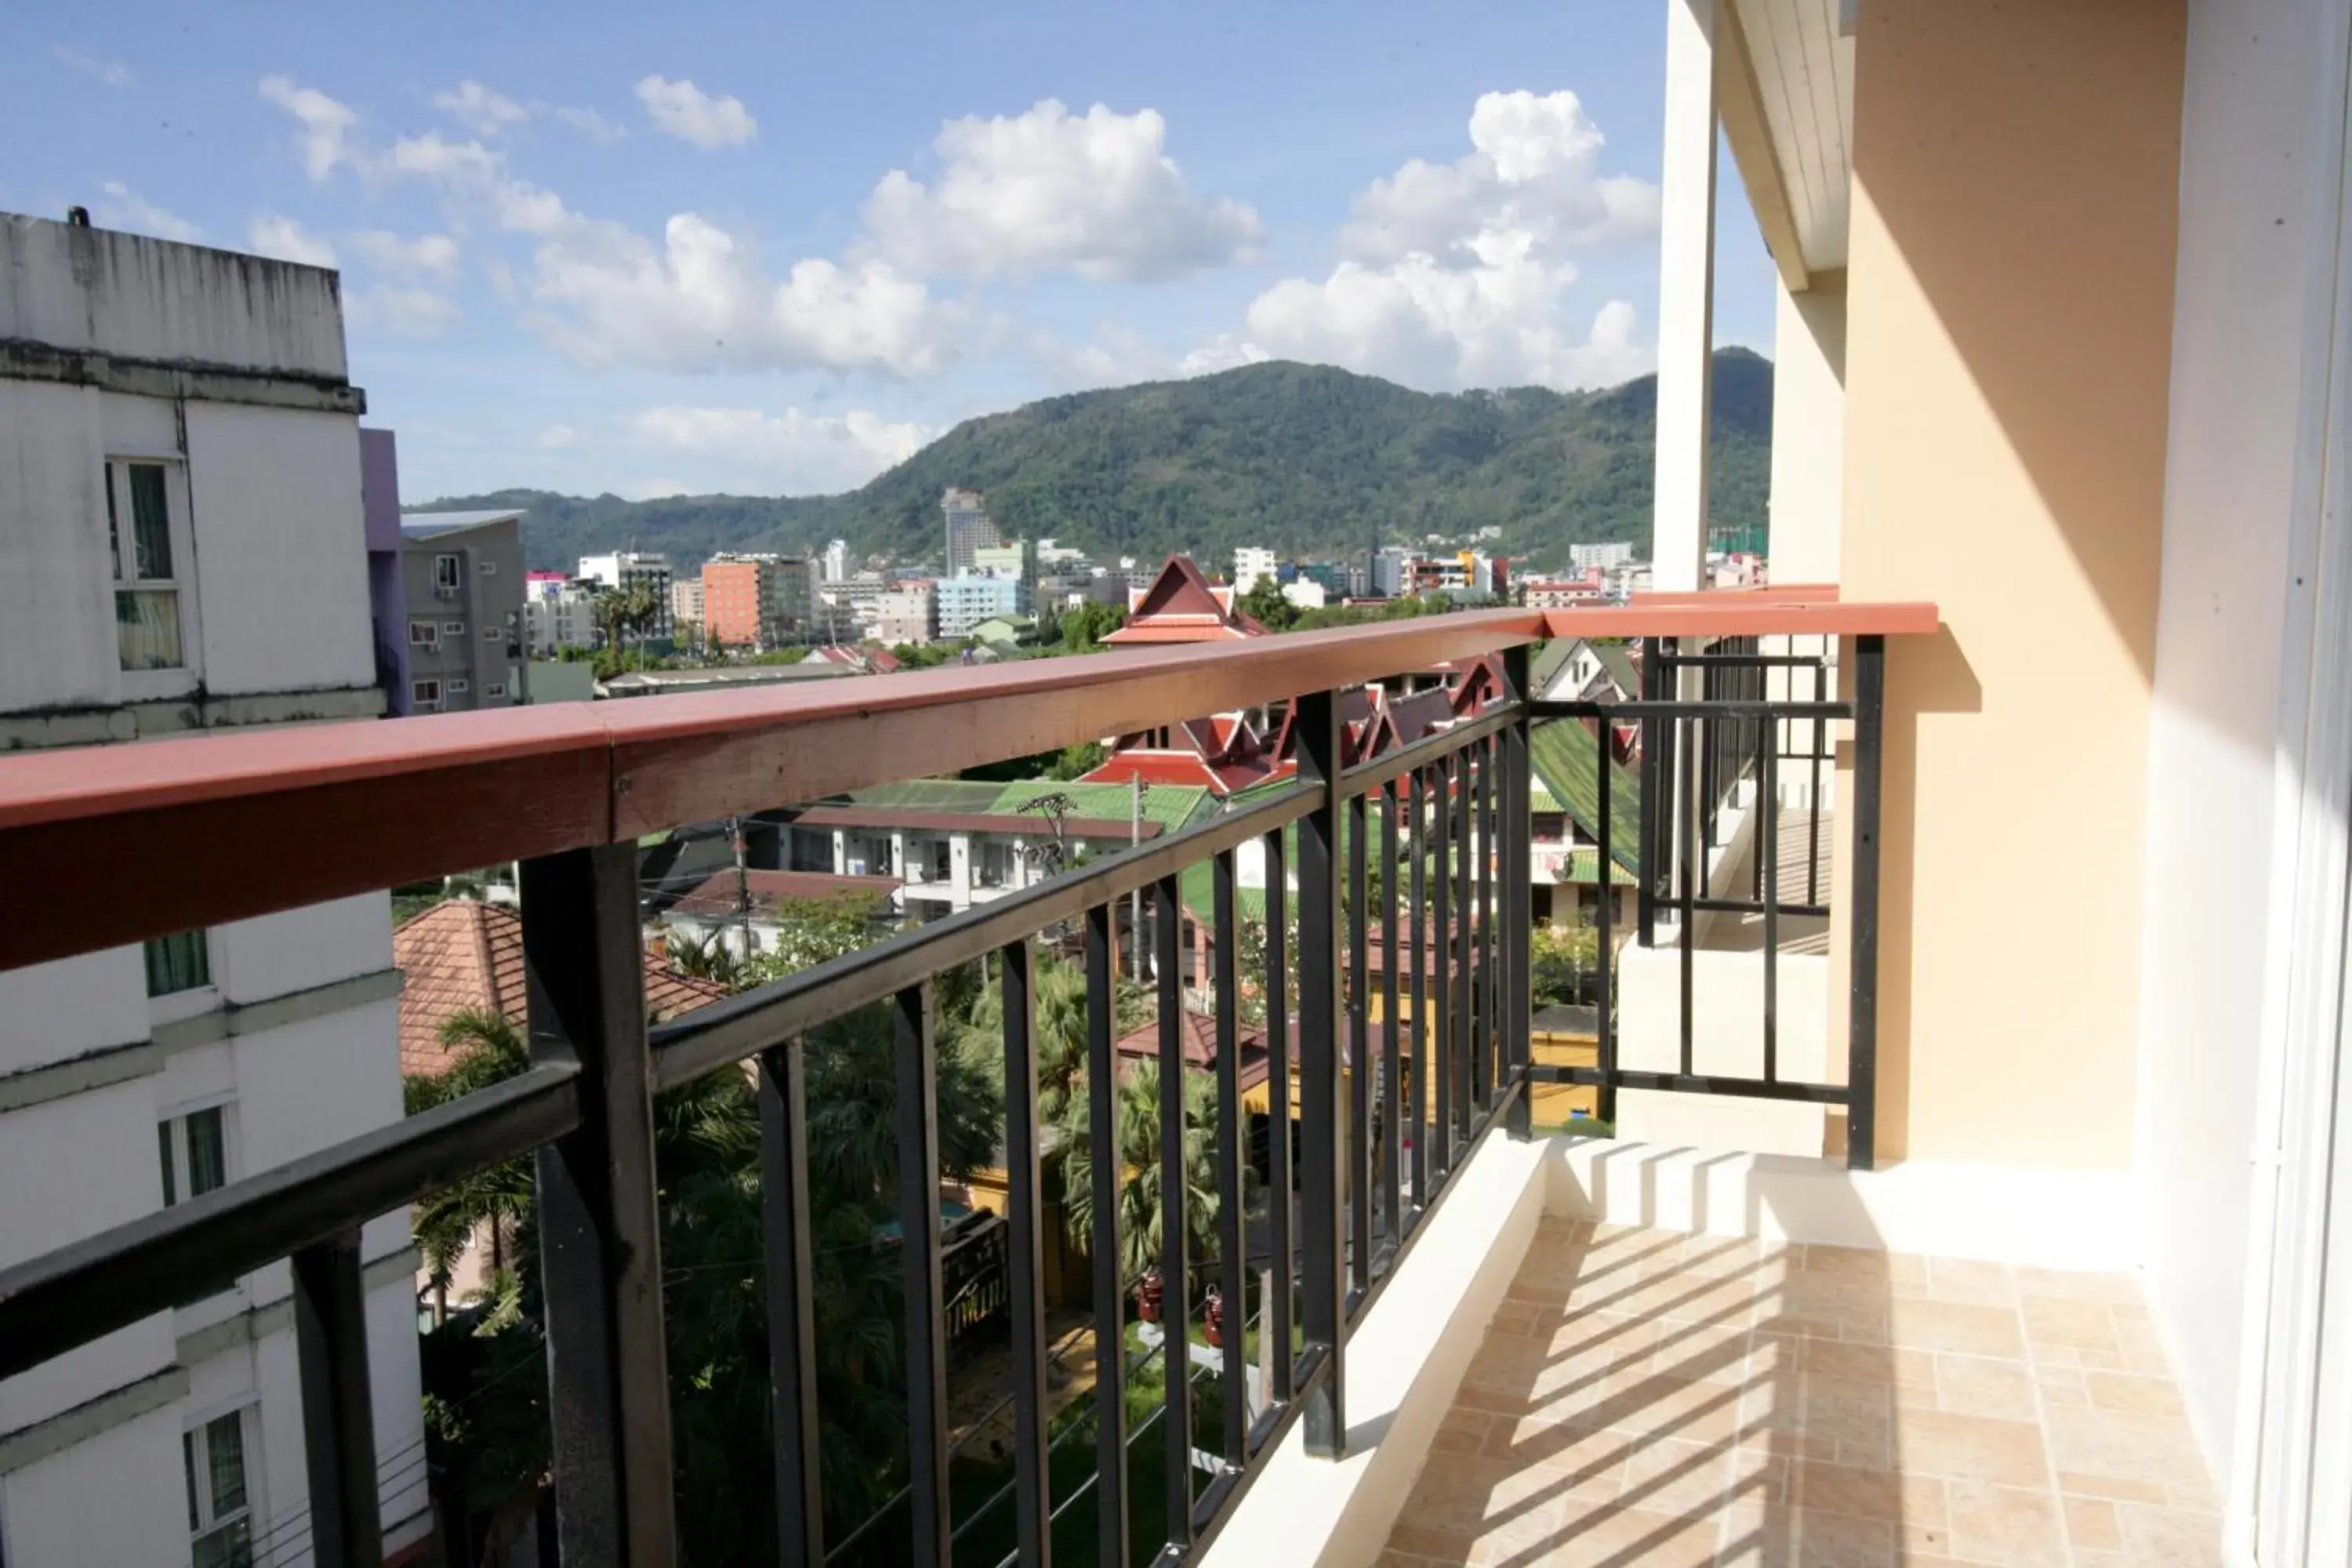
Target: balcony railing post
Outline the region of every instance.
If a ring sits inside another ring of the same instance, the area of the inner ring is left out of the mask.
[[[313,1563],[320,1568],[373,1568],[383,1559],[370,1386],[360,1230],[355,1226],[295,1254],[292,1260],[294,1319],[299,1374]]]
[[[1885,691],[1885,638],[1865,634],[1855,638],[1854,746],[1850,931],[1850,991],[1848,1084],[1848,1164],[1853,1170],[1873,1170],[1875,1157],[1875,1059],[1877,1031],[1881,782]]]
[[[1008,1263],[1013,1363],[1010,1374],[1014,1405],[1017,1549],[1022,1563],[1050,1568],[1051,1528],[1044,1276],[1042,1142],[1035,1053],[1035,970],[1032,943],[1020,940],[1000,950],[1006,1106],[1005,1140],[1010,1240]]]
[[[1339,945],[1341,937],[1339,817],[1340,721],[1336,694],[1327,690],[1301,696],[1295,707],[1302,782],[1322,786],[1323,797],[1298,825],[1300,1147],[1304,1255],[1302,1262],[1302,1329],[1308,1347],[1327,1358],[1305,1411],[1305,1445],[1309,1455],[1336,1458],[1345,1452],[1344,1372],[1345,1213],[1341,1196],[1340,1013]]]
[[[1672,732],[1672,721],[1662,721],[1645,713],[1639,722],[1640,815],[1637,825],[1637,935],[1641,946],[1654,945],[1657,886],[1662,860],[1663,835],[1659,832],[1661,795],[1665,775],[1664,745]],[[1645,703],[1657,700],[1662,687],[1663,639],[1653,637],[1643,640],[1643,662],[1639,673],[1639,699]],[[1602,734],[1602,756],[1607,756],[1611,736]],[[1607,767],[1600,769],[1605,788]]]
[[[908,1405],[908,1487],[914,1561],[947,1563],[950,1557],[945,1326],[939,1199],[939,1151],[936,1109],[937,1055],[931,993],[928,983],[900,990],[894,1003],[899,1214]]]
[[[1604,716],[1600,721],[1601,779],[1597,792],[1597,922],[1595,975],[1596,1056],[1601,1077],[1595,1105],[1599,1119],[1613,1125],[1616,1114],[1616,1038],[1614,1020],[1614,921],[1616,898],[1614,882],[1612,800],[1609,765],[1612,722]]]
[[[1095,1327],[1095,1361],[1097,1559],[1104,1564],[1128,1562],[1129,1499],[1126,1460],[1124,1301],[1118,1218],[1121,1174],[1118,1152],[1116,1031],[1114,1017],[1118,935],[1116,911],[1106,903],[1087,910],[1085,950],[1087,981],[1087,1076],[1092,1284]]]
[[[774,1431],[773,1466],[780,1563],[822,1563],[824,1552],[819,1457],[821,1441],[814,1325],[814,1256],[809,1194],[804,1048],[799,1041],[786,1041],[762,1054],[759,1090],[761,1128],[761,1173],[769,1352]]]
[[[635,844],[566,851],[522,863],[520,889],[531,1056],[535,1062],[577,1062],[583,1075],[582,1125],[537,1153],[537,1185],[548,1357],[550,1421],[562,1560],[568,1564],[667,1564],[677,1558],[657,1193],[652,1113],[654,1073],[646,1036]]]
[[[1518,1086],[1506,1123],[1510,1136],[1526,1139],[1532,1126],[1532,1086],[1526,1074],[1531,1060],[1531,797],[1528,702],[1531,699],[1528,647],[1521,643],[1505,651],[1506,680],[1520,711],[1502,739],[1503,826],[1500,847],[1503,913],[1501,937],[1505,956],[1502,1014],[1506,1083]],[[1600,787],[1605,794],[1610,775],[1604,751],[1599,771]]]

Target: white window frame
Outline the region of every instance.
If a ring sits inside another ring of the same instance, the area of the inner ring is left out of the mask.
[[[437,678],[412,679],[410,695],[412,710],[423,711],[439,711],[443,699],[443,682]],[[426,688],[431,688],[431,696],[424,695]]]
[[[478,574],[482,576],[496,575],[496,561],[486,557],[478,562]]]
[[[503,640],[504,628],[495,624],[487,624],[483,628],[483,637],[485,642],[497,643]]]
[[[176,1022],[213,1011],[221,1005],[223,975],[223,946],[209,927],[201,932],[205,952],[206,983],[178,991],[152,995],[147,999],[151,1026]],[[145,952],[142,942],[142,986]]]
[[[462,556],[455,553],[436,554],[434,564],[434,584],[436,589],[445,587],[453,589],[462,587]]]
[[[486,682],[481,694],[485,700],[503,700],[506,696],[506,685],[502,682]]]
[[[446,638],[463,639],[466,635],[467,623],[462,620],[454,619],[446,621],[441,625],[441,636]]]
[[[180,661],[177,665],[149,670],[119,669],[123,696],[131,701],[179,695],[195,688],[201,677],[201,644],[189,495],[184,459],[179,453],[117,451],[106,455],[101,471],[103,539],[109,570],[107,609],[110,625],[114,619],[113,595],[120,591],[173,591],[179,625]],[[124,575],[122,562],[134,522],[129,470],[135,465],[163,468],[171,574],[160,578]]]
[[[243,1521],[246,1525],[246,1558],[253,1561],[257,1524],[267,1518],[260,1487],[264,1469],[259,1452],[263,1426],[257,1393],[244,1393],[223,1404],[190,1413],[183,1421],[183,1489],[188,1508],[197,1515],[187,1532],[192,1558],[197,1540]],[[216,1424],[233,1416],[237,1422],[243,1500],[240,1507],[222,1518],[214,1511],[211,1483],[211,1428]],[[204,1483],[199,1486],[193,1468],[201,1459]]]
[[[469,693],[469,679],[465,677],[451,677],[446,679],[443,683],[444,693],[448,696],[464,695]]]
[[[221,1186],[236,1181],[242,1175],[236,1095],[231,1091],[195,1098],[170,1106],[158,1114],[158,1125],[170,1149],[172,1163],[167,1184],[163,1186],[166,1208],[201,1195],[193,1187],[187,1126],[191,1118],[217,1110],[221,1142]],[[159,1180],[164,1177],[159,1152]]]
[[[410,646],[437,652],[440,646],[440,631],[438,623],[428,620],[411,620],[409,634]]]

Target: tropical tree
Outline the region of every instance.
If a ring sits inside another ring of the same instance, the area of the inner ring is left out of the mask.
[[[1110,1142],[1121,1171],[1117,1217],[1121,1279],[1135,1280],[1158,1268],[1162,1244],[1160,1071],[1156,1062],[1146,1060],[1129,1064],[1113,1098],[1114,1123]],[[1200,1260],[1214,1255],[1220,1202],[1214,1172],[1215,1083],[1210,1073],[1185,1073],[1181,1167],[1188,1257]],[[1092,1247],[1094,1152],[1090,1100],[1080,1076],[1058,1123],[1062,1132],[1064,1205],[1067,1234],[1076,1247]]]
[[[1289,629],[1299,617],[1300,610],[1281,594],[1279,585],[1270,578],[1261,576],[1238,600],[1236,607],[1239,612],[1259,622],[1270,631],[1277,632]]]
[[[665,944],[668,963],[674,972],[684,976],[709,980],[734,989],[740,986],[744,975],[743,959],[725,942],[723,931],[714,928],[698,937],[674,930],[667,934]]]
[[[513,1232],[530,1209],[533,1195],[530,1161],[520,1158],[483,1170],[436,1193],[415,1205],[411,1225],[445,1311],[447,1289],[459,1259],[478,1236],[487,1244],[492,1279],[508,1271],[508,1247]],[[439,1042],[454,1054],[448,1066],[439,1074],[411,1074],[403,1079],[406,1113],[415,1115],[522,1072],[529,1065],[528,1045],[521,1032],[504,1016],[489,1009],[467,1008],[447,1016],[436,1031]]]

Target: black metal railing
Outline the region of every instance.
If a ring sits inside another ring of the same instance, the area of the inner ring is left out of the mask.
[[[1597,1087],[1601,1120],[1615,1121],[1617,1092],[1624,1088],[1820,1103],[1844,1108],[1849,1167],[1869,1170],[1875,1156],[1876,963],[1885,638],[1865,634],[1851,639],[1855,690],[1852,700],[1822,700],[1829,661],[1824,655],[1766,655],[1750,647],[1691,655],[1647,644],[1638,700],[1621,703],[1537,702],[1531,718],[1592,722],[1601,733],[1597,796],[1598,860],[1605,879],[1615,849],[1608,736],[1629,719],[1641,726],[1637,942],[1654,948],[1660,908],[1672,911],[1678,960],[1678,1065],[1669,1072],[1626,1068],[1620,1064],[1613,898],[1599,899],[1596,971],[1597,1064],[1590,1068],[1538,1067],[1533,1079]],[[1791,1080],[1780,1071],[1780,976],[1782,917],[1828,917],[1821,830],[1822,768],[1836,762],[1829,725],[1852,723],[1851,800],[1839,805],[1848,823],[1850,852],[1847,1058],[1844,1082]],[[1699,915],[1718,913],[1759,917],[1762,998],[1760,1068],[1754,1076],[1701,1075],[1696,1069]],[[1753,770],[1755,875],[1747,899],[1707,893],[1714,805]],[[1781,896],[1780,772],[1793,760],[1810,768],[1807,891],[1802,902]],[[1812,672],[1812,699],[1768,696],[1768,671]],[[1675,696],[1673,671],[1695,668],[1706,672],[1696,700]]]
[[[887,1005],[894,1021],[907,1403],[906,1559],[950,1561],[948,1345],[982,1309],[1010,1319],[1018,1562],[1046,1562],[1053,1517],[1074,1499],[1049,1495],[1034,941],[1070,921],[1083,926],[1092,1168],[1097,1462],[1091,1476],[1103,1563],[1129,1562],[1130,1442],[1116,1131],[1115,906],[1139,892],[1154,905],[1160,1081],[1160,1274],[1167,1394],[1156,1418],[1165,1458],[1164,1563],[1181,1560],[1212,1537],[1262,1457],[1301,1420],[1309,1453],[1344,1452],[1347,1339],[1475,1145],[1497,1122],[1528,1131],[1528,708],[1517,695],[1417,743],[1343,772],[1339,692],[1297,698],[1298,782],[1254,804],[657,1026],[646,1025],[635,845],[617,843],[526,858],[520,873],[530,1067],[499,1085],[0,1272],[0,1379],[286,1257],[292,1258],[314,1559],[324,1568],[379,1562],[382,1550],[357,1235],[362,1223],[505,1160],[534,1155],[557,1540],[565,1563],[669,1563],[677,1551],[654,1112],[660,1092],[757,1060],[777,1538],[782,1562],[824,1562],[804,1036],[864,1007]],[[1002,988],[1008,1206],[999,1257],[942,1266],[934,989],[937,976],[989,957]],[[1263,1407],[1247,1408],[1242,1331],[1223,1335],[1223,1418],[1213,1474],[1196,1474],[1190,1348],[1193,1280],[1245,1304],[1241,1003],[1244,981],[1264,988],[1272,1124],[1265,1176],[1274,1285],[1260,1304],[1273,1370]],[[1204,860],[1213,865],[1216,1258],[1188,1258],[1180,872]],[[1236,851],[1260,842],[1268,869],[1265,973],[1241,973]],[[1364,962],[1375,923],[1386,954],[1399,952],[1399,875],[1411,882],[1409,984]],[[1367,888],[1372,823],[1379,824],[1380,897]],[[1523,646],[1507,658],[1514,693],[1526,690]]]

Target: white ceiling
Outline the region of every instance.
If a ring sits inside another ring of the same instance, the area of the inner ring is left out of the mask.
[[[1853,95],[1853,41],[1843,24],[1843,0],[1735,0],[1805,266],[1817,271],[1846,265]]]

